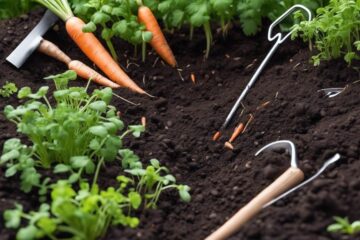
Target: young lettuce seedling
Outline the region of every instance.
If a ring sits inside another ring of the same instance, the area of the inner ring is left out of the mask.
[[[347,217],[343,218],[339,217],[335,216],[337,217],[334,217],[335,223],[332,224],[327,227],[327,231],[330,232],[342,233],[344,234],[353,235],[360,232],[360,221],[355,221],[352,223],[350,223]]]
[[[13,83],[11,83],[7,81],[6,82],[2,87],[0,90],[0,96],[5,97],[9,97],[18,91],[18,90],[17,86]]]

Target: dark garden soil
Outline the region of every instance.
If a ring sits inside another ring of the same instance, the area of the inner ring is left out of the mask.
[[[210,140],[224,120],[232,105],[271,46],[264,34],[250,38],[242,36],[235,26],[225,41],[220,34],[215,34],[215,44],[207,61],[202,60],[205,42],[202,32],[198,32],[194,40],[189,42],[187,31],[167,36],[179,63],[180,73],[156,60],[157,56],[153,53],[148,56],[146,63],[134,58],[132,48],[124,42],[116,43],[122,64],[132,78],[151,94],[156,95],[154,99],[137,95],[123,89],[115,91],[120,95],[142,105],[133,107],[117,99],[113,101],[127,123],[139,123],[141,117],[146,116],[148,124],[147,134],[138,140],[128,140],[127,144],[145,160],[156,157],[171,170],[180,183],[191,185],[193,198],[190,204],[180,202],[175,191],[163,194],[157,210],[148,210],[142,213],[140,227],[136,229],[111,228],[104,239],[203,239],[284,171],[290,164],[289,157],[280,153],[268,153],[254,158],[254,153],[265,144],[280,139],[288,139],[294,141],[297,147],[300,166],[308,177],[315,173],[326,159],[338,151],[342,156],[341,161],[329,169],[315,181],[263,211],[231,239],[285,239],[298,240],[355,239],[327,233],[325,229],[335,215],[347,216],[352,220],[360,219],[359,203],[360,199],[360,83],[355,83],[360,77],[358,72],[341,61],[333,61],[316,68],[309,63],[310,53],[305,43],[289,41],[280,47],[263,74],[252,89],[244,102],[246,109],[244,114],[233,121],[227,133],[217,143]],[[19,86],[31,86],[34,90],[47,83],[43,77],[65,71],[64,65],[38,53],[34,53],[19,71],[5,61],[6,57],[38,21],[41,12],[36,11],[30,14],[13,20],[0,22],[0,77],[1,85],[7,80],[15,82]],[[4,171],[0,169],[0,214],[16,202],[23,203],[26,209],[36,209],[38,205],[36,194],[25,194],[20,192],[17,180],[4,178]],[[69,39],[64,31],[64,26],[60,23],[44,37],[52,40],[74,59],[82,60],[88,63],[85,57]],[[234,143],[234,151],[224,149],[223,145],[240,119],[245,122],[250,112],[255,118],[246,131]],[[0,146],[7,139],[16,135],[16,127],[1,114]],[[349,86],[342,94],[330,99],[317,91],[322,88]],[[106,184],[111,183],[119,171],[119,167],[111,167],[103,171],[101,181]],[[14,232],[5,229],[0,220],[0,240],[14,239]],[[8,104],[16,105],[19,101],[14,97],[0,101],[1,110]],[[268,105],[256,111],[258,106],[268,101]],[[189,79],[192,72],[196,78],[195,84]],[[86,84],[80,80],[76,84]]]

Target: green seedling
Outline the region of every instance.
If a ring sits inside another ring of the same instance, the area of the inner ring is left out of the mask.
[[[0,90],[0,96],[5,97],[9,97],[18,91],[18,90],[17,86],[13,83],[11,83],[7,81],[6,82],[2,87]]]
[[[52,93],[56,103],[53,107],[47,97],[48,87],[42,87],[35,93],[28,87],[22,88],[18,93],[19,99],[28,99],[24,104],[17,107],[6,106],[4,111],[7,118],[16,124],[19,132],[27,136],[33,145],[27,146],[21,144],[19,139],[10,139],[6,141],[0,163],[7,166],[6,176],[10,177],[20,172],[21,188],[26,192],[31,191],[32,187],[40,185],[39,176],[36,170],[35,165],[47,169],[54,167],[54,173],[70,173],[69,182],[80,181],[83,174],[91,174],[95,172],[95,166],[99,161],[110,162],[116,159],[118,152],[122,147],[122,141],[129,133],[138,138],[144,130],[144,126],[130,126],[119,138],[118,133],[124,129],[124,125],[117,115],[115,107],[108,105],[112,97],[112,90],[108,88],[96,90],[91,94],[87,94],[87,88],[81,87],[68,87],[69,81],[76,78],[76,74],[72,71],[68,71],[63,74],[48,77],[55,82],[56,90]]]
[[[145,198],[145,203],[146,207],[152,208],[156,208],[161,193],[167,189],[177,189],[180,197],[184,202],[188,202],[192,199],[189,193],[190,189],[187,185],[177,185],[176,180],[173,175],[169,174],[169,170],[165,167],[161,166],[158,160],[154,159],[150,160],[151,165],[144,169],[137,166],[133,164],[128,166],[133,169],[127,170],[124,171],[136,177],[137,177],[138,181],[137,188],[136,187],[137,192],[144,194]],[[130,162],[127,158],[123,158],[123,162],[126,161],[126,165]]]
[[[356,234],[360,232],[360,221],[355,221],[352,223],[350,223],[348,218],[347,217],[343,218],[339,217],[334,217],[335,223],[332,224],[327,227],[327,231],[330,232],[341,233],[345,234],[352,235]]]
[[[122,176],[117,178],[118,184],[117,188],[111,187],[101,191],[95,183],[91,188],[87,183],[80,184],[80,188],[77,192],[67,181],[60,180],[55,184],[51,186],[51,204],[42,204],[38,211],[33,211],[25,213],[21,205],[16,205],[16,208],[12,210],[6,210],[4,213],[5,224],[7,228],[12,228],[17,229],[21,226],[16,236],[18,240],[40,239],[45,238],[55,240],[62,240],[57,236],[72,236],[65,239],[91,240],[95,240],[104,236],[109,226],[114,225],[121,225],[135,228],[139,223],[138,218],[130,216],[132,209],[138,209],[141,203],[141,196],[135,191],[126,191],[132,180]],[[22,222],[27,224],[21,224]]]
[[[343,57],[346,62],[350,65],[353,60],[359,59],[360,41],[359,29],[360,25],[358,18],[360,15],[360,6],[357,1],[349,0],[331,0],[328,6],[326,6],[317,10],[317,16],[310,22],[302,22],[295,27],[295,31],[292,38],[300,37],[305,41],[309,41],[310,48],[314,45],[318,51],[318,53],[312,57],[312,61],[316,66],[320,64],[320,62]]]

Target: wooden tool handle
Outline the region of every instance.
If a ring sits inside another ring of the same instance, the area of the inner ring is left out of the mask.
[[[58,46],[51,42],[47,40],[43,39],[40,43],[39,48],[38,46],[38,51],[47,55],[58,60],[59,61],[63,62],[68,65],[71,61],[71,60]]]
[[[299,183],[304,179],[304,175],[302,171],[298,168],[290,167],[270,185],[261,192],[246,205],[242,208],[231,218],[223,225],[209,236],[205,240],[222,240],[226,239],[235,233],[246,223],[261,211],[262,207],[267,203]]]

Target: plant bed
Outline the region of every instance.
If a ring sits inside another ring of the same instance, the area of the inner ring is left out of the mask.
[[[250,38],[242,35],[236,25],[225,41],[221,34],[214,34],[214,44],[209,59],[203,60],[204,37],[199,33],[191,42],[183,31],[166,36],[178,61],[180,72],[162,64],[155,54],[148,54],[146,63],[134,58],[128,44],[115,41],[120,63],[127,69],[129,75],[145,90],[157,98],[153,99],[131,93],[123,89],[115,90],[116,93],[142,105],[132,106],[114,97],[112,104],[120,111],[125,122],[131,124],[138,124],[143,115],[147,120],[147,130],[143,138],[128,140],[125,144],[135,151],[143,159],[157,158],[168,167],[179,181],[191,187],[192,201],[188,204],[180,203],[174,192],[164,193],[158,209],[141,212],[141,223],[137,229],[112,227],[104,239],[203,239],[252,198],[289,166],[289,157],[278,153],[263,154],[254,158],[255,152],[265,144],[280,139],[293,140],[297,146],[300,166],[308,177],[315,173],[324,161],[338,151],[342,156],[341,161],[315,181],[265,210],[241,230],[233,239],[352,239],[327,232],[326,227],[333,222],[332,216],[348,216],[351,220],[360,219],[360,213],[355,209],[360,198],[360,162],[359,118],[360,114],[359,83],[351,84],[360,78],[359,73],[341,60],[321,63],[316,69],[309,61],[311,54],[304,43],[290,40],[281,46],[260,78],[251,90],[244,103],[249,113],[254,113],[255,119],[248,128],[234,143],[234,152],[224,148],[225,136],[219,142],[212,142],[211,137],[221,125],[232,105],[271,46],[264,33]],[[1,85],[10,80],[20,87],[29,86],[34,90],[45,84],[44,77],[66,71],[65,66],[36,52],[19,71],[4,60],[42,16],[40,10],[16,19],[0,22],[0,75]],[[0,212],[13,207],[15,202],[19,202],[28,210],[37,208],[39,204],[35,195],[22,193],[19,189],[17,178],[4,178],[4,170],[0,168]],[[45,36],[74,58],[91,64],[65,34],[64,27],[60,24]],[[16,126],[1,115],[0,145],[13,136],[24,138],[16,133]],[[341,95],[329,99],[317,90],[329,87],[343,87],[350,85]],[[118,175],[119,167],[105,169],[99,179],[104,185]],[[2,219],[0,225],[0,239],[14,239],[15,232],[5,229]],[[18,98],[12,97],[0,102],[0,110],[7,105],[18,105]],[[239,120],[235,120],[225,135],[229,136]],[[267,100],[271,103],[255,112],[256,108]],[[196,78],[195,85],[190,78],[192,72]],[[85,81],[77,80],[76,85],[85,85]],[[50,90],[55,87],[50,83]]]

